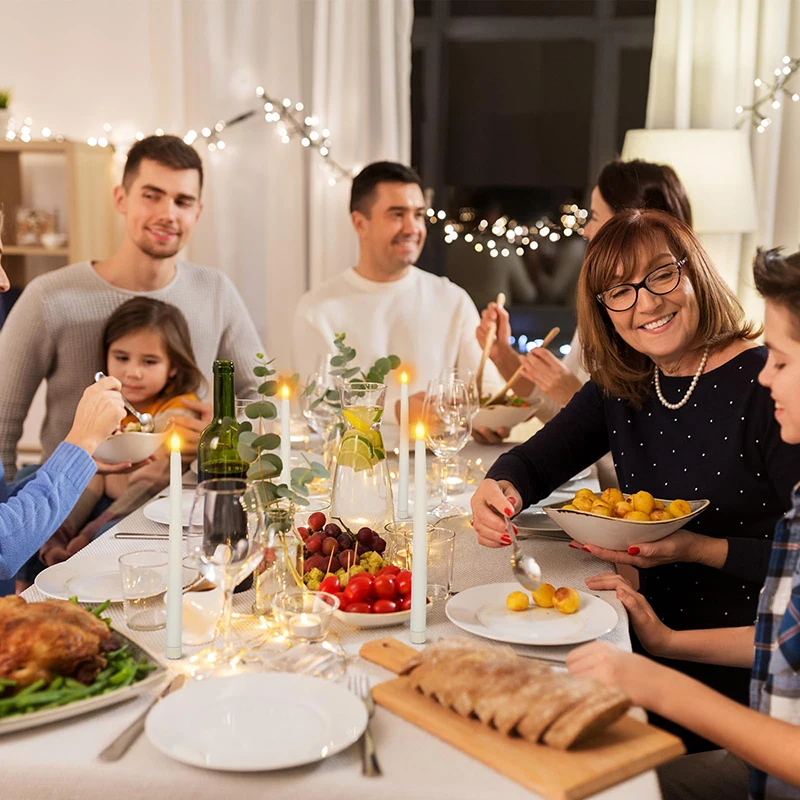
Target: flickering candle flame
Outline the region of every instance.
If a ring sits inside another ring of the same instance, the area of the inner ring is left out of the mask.
[[[180,452],[181,446],[181,441],[179,436],[177,433],[173,433],[170,439],[170,450],[173,452]]]
[[[285,399],[290,397],[291,390],[288,384],[283,384],[280,389],[280,394],[281,398]]]
[[[425,437],[425,428],[423,422],[417,422],[415,429],[415,438],[422,441]]]
[[[408,376],[407,372],[403,371],[400,376],[400,380],[401,384],[408,384],[409,380],[409,376]]]

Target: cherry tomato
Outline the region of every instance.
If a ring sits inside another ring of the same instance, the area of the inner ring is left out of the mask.
[[[335,596],[339,599],[339,610],[343,611],[347,609],[350,603],[344,591],[335,592]]]
[[[378,571],[377,576],[388,575],[396,576],[401,571],[400,568],[395,565],[390,564],[383,567]]]
[[[315,512],[308,517],[308,528],[314,532],[322,530],[326,523],[326,516],[321,512]]]
[[[394,600],[382,598],[377,600],[373,605],[373,613],[380,614],[393,613],[398,610],[398,605]]]
[[[347,612],[352,613],[364,613],[368,614],[374,612],[371,604],[367,602],[354,602],[349,604],[347,608]]]
[[[400,611],[409,611],[411,608],[411,598],[409,594],[401,600],[400,605]]]
[[[348,583],[344,590],[347,597],[351,603],[359,603],[367,600],[371,593],[371,585],[367,582],[363,580],[355,581],[351,579]]]
[[[358,573],[350,576],[350,581],[356,580],[358,581],[362,580],[367,582],[371,587],[374,582],[375,578],[372,574],[366,572],[362,573]]]
[[[411,572],[403,569],[396,577],[395,581],[398,594],[404,597],[409,594],[410,596],[412,579]]]
[[[334,575],[332,575],[325,578],[320,584],[319,591],[335,594],[339,593],[342,589],[340,581],[338,577]]]
[[[379,598],[393,600],[397,597],[397,591],[396,582],[394,576],[390,575],[379,575],[376,579],[373,586],[375,594]]]

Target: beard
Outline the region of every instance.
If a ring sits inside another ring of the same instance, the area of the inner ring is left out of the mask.
[[[179,239],[177,244],[159,248],[155,248],[145,241],[141,240],[136,242],[137,247],[146,255],[151,258],[164,260],[172,258],[179,252],[184,243]]]

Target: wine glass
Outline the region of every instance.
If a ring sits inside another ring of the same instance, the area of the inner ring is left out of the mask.
[[[338,424],[340,420],[338,383],[338,379],[331,374],[330,354],[319,357],[314,372],[307,377],[307,389],[301,395],[302,413],[309,427],[323,439],[323,463],[329,471],[333,470],[333,461],[336,451]]]
[[[447,380],[449,381],[456,380],[466,383],[470,403],[472,419],[474,419],[480,409],[480,398],[475,374],[472,370],[465,367],[455,367],[442,370],[439,377],[442,380]]]
[[[472,431],[473,408],[468,387],[463,381],[450,378],[440,378],[429,382],[423,406],[423,419],[425,427],[427,444],[439,459],[441,467],[440,474],[446,475],[449,460],[460,452],[468,442]],[[442,502],[431,511],[431,515],[439,519],[466,514],[466,509],[450,503],[447,491],[447,482],[442,481]]]
[[[264,558],[266,543],[263,508],[255,491],[245,480],[237,478],[221,478],[201,482],[196,489],[186,537],[188,553],[202,575],[222,589],[224,597],[224,607],[218,631],[220,635],[214,645],[193,657],[192,664],[195,677],[230,674],[251,663],[261,663],[260,657],[244,648],[232,635],[233,594],[235,586],[253,571]]]

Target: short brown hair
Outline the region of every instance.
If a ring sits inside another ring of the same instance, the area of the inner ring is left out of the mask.
[[[196,150],[178,137],[170,135],[153,135],[140,140],[129,150],[122,178],[122,184],[127,190],[137,176],[142,160],[148,159],[175,170],[197,170],[199,175],[199,185],[201,191],[203,184],[203,166],[199,155]]]
[[[788,309],[792,317],[792,327],[796,338],[800,339],[800,251],[784,256],[779,248],[766,250],[759,248],[756,255],[753,268],[755,287],[764,299]]]
[[[374,193],[379,183],[390,183],[417,184],[422,192],[421,179],[417,173],[411,168],[396,162],[381,161],[369,164],[353,179],[350,200],[350,212],[359,211],[368,217],[374,200]]]
[[[642,250],[653,250],[662,236],[677,259],[684,259],[683,272],[691,281],[699,308],[700,321],[694,338],[688,345],[689,351],[708,346],[713,353],[737,338],[751,340],[760,336],[761,330],[746,319],[742,307],[709,260],[707,255],[689,227],[674,216],[655,210],[627,210],[617,214],[604,224],[587,248],[578,284],[578,329],[583,350],[584,365],[591,377],[608,395],[620,397],[639,407],[652,392],[653,363],[649,357],[635,350],[623,340],[615,330],[608,311],[598,302],[596,295],[616,284],[628,281],[635,271]],[[623,271],[622,278],[616,272],[621,264]]]
[[[692,228],[692,215],[691,206],[684,186],[671,166],[639,160],[624,161],[616,159],[604,165],[598,178],[597,187],[603,199],[615,214],[626,209],[650,209],[663,211],[676,217]]]
[[[155,330],[163,339],[171,367],[177,372],[158,396],[165,400],[197,391],[206,382],[195,360],[188,325],[182,312],[175,306],[155,299],[144,297],[135,297],[119,306],[108,319],[102,334],[102,362],[107,366],[108,353],[112,344],[124,336],[144,329]]]

